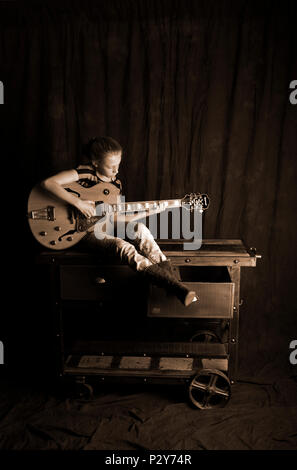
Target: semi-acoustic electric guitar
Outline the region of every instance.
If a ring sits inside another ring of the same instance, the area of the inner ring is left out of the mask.
[[[136,218],[138,213],[140,218],[150,215],[150,211],[156,211],[161,205],[167,209],[177,207],[184,207],[191,210],[198,210],[202,212],[208,208],[209,204],[209,198],[207,194],[193,193],[186,195],[181,199],[129,202],[120,202],[120,191],[114,184],[100,182],[88,188],[81,186],[77,181],[69,184],[63,185],[64,189],[72,193],[77,197],[94,202],[96,209],[96,215],[88,218],[73,206],[63,201],[44,189],[38,184],[31,191],[28,200],[28,211],[27,215],[30,228],[34,237],[41,245],[54,250],[63,250],[72,247],[76,244],[97,224],[102,225],[102,230],[104,233],[104,223],[107,214],[117,213],[129,215],[133,213]]]

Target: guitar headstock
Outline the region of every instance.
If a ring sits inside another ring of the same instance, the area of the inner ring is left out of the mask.
[[[182,202],[182,206],[190,210],[194,210],[198,209],[201,213],[202,212],[208,209],[210,202],[209,196],[206,194],[195,193],[191,193],[184,196],[181,201]]]

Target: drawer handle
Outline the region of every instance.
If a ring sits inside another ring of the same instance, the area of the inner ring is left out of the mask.
[[[190,263],[191,260],[188,258],[186,259],[185,260],[186,263]]]

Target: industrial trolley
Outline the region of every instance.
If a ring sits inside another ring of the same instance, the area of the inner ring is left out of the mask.
[[[182,240],[157,240],[162,250],[171,261],[180,279],[198,292],[199,300],[186,308],[175,297],[164,290],[146,283],[141,276],[129,267],[112,258],[104,259],[93,253],[78,250],[53,252],[47,251],[38,254],[38,262],[49,266],[51,281],[51,306],[54,322],[57,359],[57,375],[63,379],[72,379],[84,395],[92,395],[92,381],[132,381],[152,383],[186,384],[190,400],[196,408],[207,409],[225,405],[230,398],[232,386],[237,378],[240,295],[240,276],[242,267],[255,267],[257,259],[261,257],[254,248],[248,249],[241,240],[212,239],[204,240],[199,250],[184,251]]]

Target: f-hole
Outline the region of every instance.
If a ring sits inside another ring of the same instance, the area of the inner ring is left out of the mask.
[[[80,197],[80,193],[79,193],[76,191],[69,188],[63,188],[67,191],[75,194],[79,197]]]

